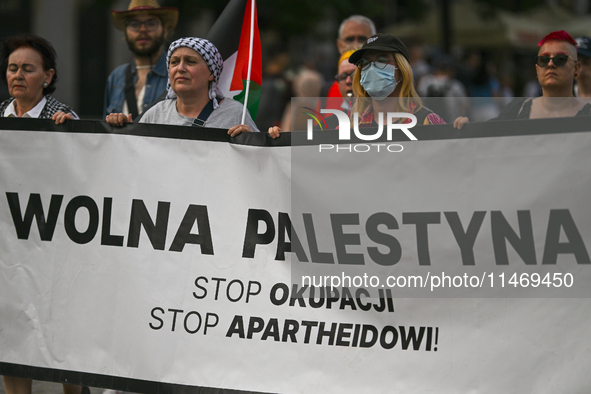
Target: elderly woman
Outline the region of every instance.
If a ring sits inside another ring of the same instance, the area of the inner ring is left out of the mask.
[[[59,102],[49,95],[55,91],[55,85],[58,78],[56,63],[56,53],[52,45],[46,40],[38,36],[29,34],[7,38],[3,43],[1,53],[1,73],[3,81],[7,84],[11,97],[0,104],[0,117],[11,117],[52,118],[57,124],[63,123],[66,119],[78,119],[77,114],[69,107]]]
[[[52,45],[46,40],[38,36],[29,34],[11,37],[3,41],[1,53],[2,80],[7,84],[11,97],[0,104],[0,117],[8,117],[51,118],[58,124],[62,123],[67,119],[78,119],[76,113],[69,107],[59,102],[50,95],[55,89],[55,84],[57,80],[56,53]],[[7,394],[30,394],[32,390],[32,379],[4,376],[5,389]],[[63,388],[65,394],[77,394],[83,392],[89,393],[89,388],[64,383]]]
[[[357,99],[353,108],[353,113],[359,113],[360,124],[375,124],[373,113],[402,112],[410,113],[416,116],[418,125],[437,124],[445,124],[444,120],[430,110],[423,106],[414,86],[412,69],[409,62],[409,55],[408,50],[404,43],[394,36],[387,34],[376,34],[368,39],[362,47],[350,56],[349,62],[358,66],[353,78],[353,93]],[[401,118],[400,122],[410,122],[409,118]]]
[[[228,134],[234,136],[244,131],[260,131],[247,111],[244,124],[240,124],[242,120],[243,105],[233,99],[224,97],[217,86],[223,67],[223,60],[216,47],[209,41],[205,39],[188,37],[177,40],[170,45],[167,55],[167,64],[169,76],[166,99],[155,104],[142,115],[139,122],[229,129]],[[130,117],[122,113],[108,115],[106,119],[109,124],[119,126],[131,121]]]

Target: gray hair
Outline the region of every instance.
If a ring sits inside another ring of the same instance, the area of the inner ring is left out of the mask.
[[[342,34],[346,23],[350,22],[354,22],[366,25],[370,30],[370,36],[376,35],[376,30],[374,22],[370,19],[364,16],[360,15],[353,15],[343,20],[339,27],[338,36],[339,39],[342,39]]]

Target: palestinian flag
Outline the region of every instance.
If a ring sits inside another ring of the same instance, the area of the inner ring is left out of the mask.
[[[262,77],[261,47],[256,10],[256,2],[254,8],[254,15],[251,15],[252,4],[256,0],[231,0],[210,30],[206,38],[216,45],[224,61],[224,67],[218,85],[224,96],[232,98],[244,104],[245,100],[245,93],[248,77],[251,25],[251,17],[254,18],[251,72],[247,106],[252,118],[255,119],[257,113],[260,100]]]

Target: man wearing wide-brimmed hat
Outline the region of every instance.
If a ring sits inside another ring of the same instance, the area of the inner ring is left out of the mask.
[[[164,49],[165,41],[176,25],[178,20],[178,9],[173,7],[161,7],[156,0],[132,0],[127,10],[121,11],[112,11],[113,22],[116,28],[124,32],[126,41],[134,56],[131,62],[117,67],[108,78],[105,95],[103,119],[110,113],[120,113],[131,114],[134,119],[151,105],[166,88],[167,82],[166,52]]]

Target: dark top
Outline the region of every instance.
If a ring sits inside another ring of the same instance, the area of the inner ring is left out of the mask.
[[[490,120],[499,120],[522,119],[529,119],[531,111],[532,103],[533,98],[517,98],[509,103],[508,105],[503,108],[497,118],[494,118]],[[587,116],[591,115],[591,104],[587,103],[575,116]]]

